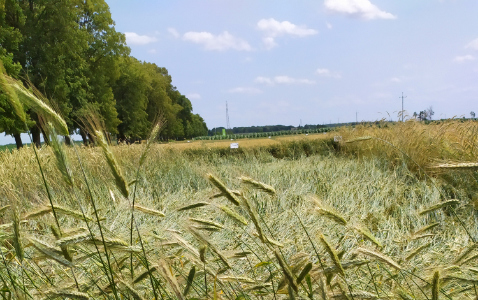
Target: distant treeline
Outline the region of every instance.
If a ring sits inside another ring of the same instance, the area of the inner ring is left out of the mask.
[[[235,127],[231,129],[227,129],[226,132],[228,134],[232,134],[255,133],[272,132],[285,131],[289,131],[294,129],[298,130],[311,129],[316,129],[328,127],[327,125],[311,125],[297,126],[297,127],[290,125],[267,125],[265,126],[259,126],[239,127]],[[218,127],[208,130],[208,136],[218,135],[222,135],[222,131],[226,127]]]
[[[299,131],[304,133],[323,132],[325,130],[319,131],[314,131],[318,129],[333,128],[343,126],[354,126],[358,125],[371,126],[385,127],[390,125],[396,123],[396,121],[379,120],[375,121],[367,121],[357,122],[337,123],[323,124],[311,125],[307,124],[303,126],[283,125],[250,126],[248,127],[235,127],[231,129],[227,129],[224,127],[219,127],[213,128],[208,130],[208,136],[223,135],[223,129],[226,129],[226,135],[238,134],[261,133],[282,132],[281,134],[291,131]],[[421,120],[417,118],[416,120],[424,122],[426,124],[446,121],[450,119],[432,120]],[[456,118],[456,120],[460,120],[464,121],[469,119],[464,117],[462,118]],[[476,120],[475,118],[469,118],[472,120]]]
[[[193,139],[198,140],[218,140],[233,139],[256,138],[265,138],[269,137],[269,138],[278,136],[289,135],[309,134],[316,133],[324,133],[332,131],[334,127],[325,127],[313,129],[304,129],[305,126],[300,128],[302,129],[297,128],[293,128],[290,130],[285,130],[269,132],[240,133],[227,133],[226,135],[222,135],[200,136]]]
[[[180,139],[206,135],[207,127],[203,119],[197,114],[193,114],[191,102],[172,85],[172,79],[167,69],[152,63],[139,61],[130,55],[130,50],[127,46],[124,34],[116,31],[108,6],[104,0],[82,0],[52,1],[48,0],[28,1],[0,0],[0,61],[4,66],[0,71],[25,83],[30,82],[48,99],[50,103],[66,121],[70,132],[79,132],[86,144],[89,139],[87,133],[80,128],[82,116],[96,110],[108,134],[115,135],[120,139],[135,140],[145,138],[160,111],[166,123],[160,135],[163,139]],[[19,135],[26,131],[24,124],[15,115],[7,99],[6,92],[0,88],[0,132],[14,136],[18,147],[23,146]],[[39,146],[42,130],[40,124],[41,118],[27,107],[23,107],[28,113],[27,124],[35,142]]]

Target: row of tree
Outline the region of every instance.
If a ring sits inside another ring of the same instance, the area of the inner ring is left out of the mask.
[[[333,128],[320,125],[322,127],[318,127],[306,129],[304,128],[305,126],[300,129],[294,127],[294,128],[290,130],[286,130],[266,132],[261,132],[241,133],[237,134],[231,133],[224,135],[216,135],[200,136],[193,139],[198,140],[220,140],[233,139],[256,138],[273,137],[277,136],[290,135],[306,134],[319,133],[329,132],[333,130]]]
[[[273,125],[259,126],[239,127],[235,127],[231,129],[226,129],[226,134],[237,134],[252,133],[273,132],[284,131],[288,131],[296,129],[298,130],[305,129],[316,129],[328,127],[325,125],[313,125],[305,124],[307,125],[295,127],[291,125]],[[222,135],[222,131],[226,127],[217,127],[208,131],[208,135],[211,136],[218,135]]]
[[[29,81],[40,90],[67,122],[70,132],[79,132],[86,144],[88,140],[87,133],[81,129],[80,120],[83,114],[92,108],[99,112],[107,132],[114,134],[120,139],[140,139],[146,136],[152,123],[160,111],[166,123],[160,136],[164,139],[190,138],[207,134],[207,127],[203,119],[197,114],[193,114],[191,102],[172,85],[172,80],[167,70],[152,63],[142,62],[130,56],[130,49],[127,47],[124,34],[116,31],[108,6],[103,0],[0,0],[0,59],[5,68],[4,72],[11,77]],[[6,100],[6,95],[0,91],[0,132],[14,136],[18,147],[22,147],[20,134],[25,131],[24,126],[14,115]],[[29,111],[29,126],[35,143],[39,144],[41,131],[38,118],[34,113]]]

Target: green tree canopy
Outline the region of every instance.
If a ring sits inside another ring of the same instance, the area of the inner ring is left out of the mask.
[[[205,125],[203,118],[193,114],[191,102],[172,85],[172,79],[167,70],[154,64],[140,61],[130,56],[130,49],[126,46],[125,35],[116,31],[108,6],[104,0],[78,0],[62,1],[40,0],[19,1],[13,0],[0,0],[0,58],[5,66],[6,73],[13,77],[29,81],[43,93],[50,103],[66,121],[71,133],[79,127],[81,116],[91,107],[99,111],[101,119],[108,133],[117,134],[121,138],[130,137],[135,139],[144,138],[159,112],[167,122],[161,135],[164,139],[191,137],[203,132]],[[22,124],[18,123],[4,99],[0,99],[0,130],[9,134],[19,134],[24,131]],[[40,129],[36,113],[30,112],[31,119],[37,122],[29,122],[34,140],[39,145]],[[81,134],[86,141],[86,134]]]

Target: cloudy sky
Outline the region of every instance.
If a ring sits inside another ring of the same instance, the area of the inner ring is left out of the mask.
[[[405,110],[410,114],[432,106],[435,112],[434,118],[469,116],[470,111],[478,112],[478,0],[404,0],[400,1],[370,0],[302,0],[298,1],[272,0],[200,0],[163,1],[151,0],[107,0],[118,31],[124,32],[134,57],[167,68],[173,79],[173,84],[192,101],[194,112],[203,116],[209,128],[226,125],[225,108],[228,101],[230,126],[271,125],[275,124],[292,125],[331,123],[367,120],[396,119],[401,107],[400,95],[405,94]]]

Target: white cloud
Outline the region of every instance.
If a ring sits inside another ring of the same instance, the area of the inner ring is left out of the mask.
[[[298,26],[288,21],[280,22],[272,18],[268,19],[263,19],[259,21],[257,25],[259,30],[266,32],[269,36],[274,37],[287,34],[296,36],[303,37],[311,35],[314,35],[318,33],[316,30],[307,28],[306,26]]]
[[[251,51],[252,47],[245,40],[235,37],[226,31],[218,35],[214,35],[208,32],[188,32],[183,35],[184,40],[203,45],[206,50],[211,50],[222,51],[230,49],[241,51]]]
[[[254,80],[256,83],[260,83],[269,85],[282,84],[315,84],[315,81],[307,79],[293,78],[288,76],[282,75],[280,76],[276,76],[273,78],[259,76]]]
[[[284,21],[280,22],[272,18],[268,19],[261,19],[257,24],[258,29],[264,32],[265,36],[263,39],[263,43],[268,50],[276,46],[275,38],[281,36],[285,35],[289,35],[299,37],[304,37],[317,34],[318,32],[317,30],[311,29],[304,26],[299,26],[292,23],[288,21]]]
[[[155,49],[151,49],[147,51],[148,53],[152,54],[156,54],[157,52],[157,50]]]
[[[478,50],[478,38],[474,40],[469,43],[466,47],[466,48],[470,48],[474,50]]]
[[[194,100],[201,99],[201,95],[197,93],[193,93],[186,95],[187,98],[191,100]]]
[[[138,35],[137,33],[131,32],[125,32],[125,36],[126,38],[127,44],[132,45],[144,45],[152,43],[156,41],[158,40],[154,37],[152,37],[145,35]]]
[[[329,69],[324,68],[320,68],[316,70],[316,72],[319,76],[326,77],[334,78],[339,79],[341,78],[341,75],[339,73],[330,71]]]
[[[273,37],[265,37],[262,39],[264,44],[266,48],[267,49],[271,49],[277,46],[277,44],[274,39]]]
[[[389,80],[394,83],[399,83],[403,81],[401,79],[397,77],[394,77]]]
[[[229,93],[236,93],[253,94],[257,94],[262,93],[262,90],[256,88],[250,87],[238,87],[228,90]]]
[[[396,16],[390,13],[381,10],[373,4],[368,0],[325,0],[324,5],[329,11],[347,15],[353,17],[357,17],[368,20],[379,19],[396,19]]]
[[[475,57],[471,55],[465,55],[463,56],[457,56],[452,60],[455,62],[459,63],[463,63],[467,61],[471,61],[475,60]]]
[[[254,81],[254,82],[259,83],[267,84],[268,85],[272,85],[274,84],[273,80],[267,77],[264,77],[261,76],[257,77]]]
[[[174,28],[169,28],[167,29],[170,34],[175,38],[179,38],[180,36],[179,32]]]
[[[327,29],[332,29],[333,28],[332,24],[331,24],[328,22],[326,22],[326,25]]]

